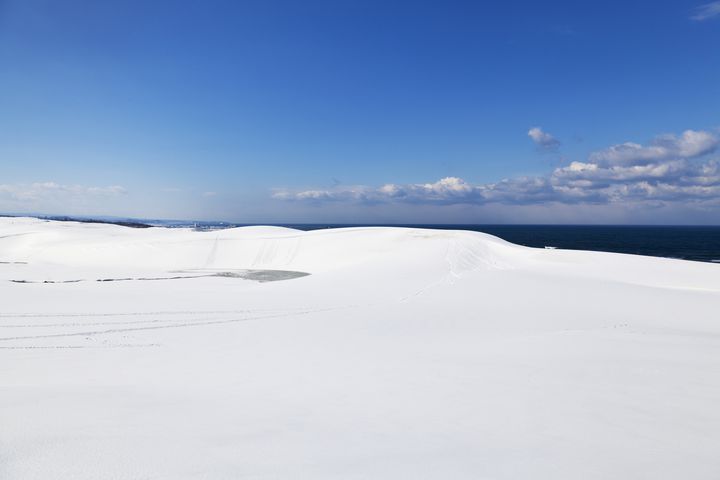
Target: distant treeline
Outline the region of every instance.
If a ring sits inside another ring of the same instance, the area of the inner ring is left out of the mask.
[[[57,221],[70,221],[83,223],[102,224],[109,224],[123,226],[133,228],[150,228],[152,225],[136,221],[128,220],[108,220],[88,218],[80,218],[65,216],[32,216],[39,219]],[[0,214],[0,217],[7,217],[14,218],[22,216],[20,215],[8,215]]]

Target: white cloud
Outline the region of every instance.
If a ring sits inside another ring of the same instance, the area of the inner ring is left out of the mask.
[[[0,209],[7,212],[16,211],[29,211],[29,209],[48,210],[57,210],[58,208],[82,204],[90,205],[100,200],[121,196],[127,193],[125,188],[117,185],[100,187],[95,186],[65,185],[49,181],[24,184],[0,184]]]
[[[41,198],[60,195],[73,196],[114,196],[127,193],[125,188],[120,186],[93,187],[89,187],[78,185],[64,185],[53,182],[37,182],[29,184],[0,184],[0,195],[17,200],[35,200]]]
[[[709,132],[688,130],[679,135],[661,135],[646,146],[629,142],[592,153],[585,162],[572,162],[545,175],[507,179],[498,182],[474,185],[456,177],[447,177],[433,183],[417,184],[386,184],[379,187],[360,186],[295,192],[284,190],[275,191],[274,198],[314,202],[395,203],[406,203],[430,205],[482,205],[486,204],[535,205],[550,203],[573,204],[609,204],[623,202],[720,202],[720,161],[711,159],[703,162],[698,158],[713,151],[720,142],[717,136]]]
[[[695,13],[690,17],[692,20],[701,21],[707,20],[714,17],[720,15],[720,1],[714,1],[700,6],[695,9]]]
[[[560,145],[560,141],[549,133],[545,132],[539,127],[533,127],[528,131],[528,135],[532,140],[538,148],[545,150],[556,150]]]
[[[716,149],[720,142],[719,138],[710,132],[687,130],[679,136],[668,134],[660,135],[653,140],[650,145],[645,146],[630,142],[612,146],[604,150],[591,154],[590,161],[602,165],[642,165],[674,158],[692,158],[706,154]]]

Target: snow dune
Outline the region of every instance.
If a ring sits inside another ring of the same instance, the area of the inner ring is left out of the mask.
[[[0,217],[0,479],[234,479],[238,478],[597,479],[718,479],[720,465],[720,265],[614,254],[525,248],[476,232],[389,228],[348,228],[305,232],[275,227],[247,227],[211,232],[158,228],[145,229]]]

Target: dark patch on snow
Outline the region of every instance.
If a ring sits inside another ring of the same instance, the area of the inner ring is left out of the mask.
[[[8,281],[15,283],[41,283],[45,284],[74,283],[86,281],[107,282],[136,281],[149,281],[172,280],[198,278],[210,277],[233,278],[255,281],[262,283],[295,279],[310,275],[306,272],[278,270],[243,270],[217,271],[197,270],[195,271],[180,271],[171,273],[187,273],[191,275],[179,275],[164,277],[142,277],[102,278],[93,280],[83,279],[61,280],[34,280],[12,279]]]

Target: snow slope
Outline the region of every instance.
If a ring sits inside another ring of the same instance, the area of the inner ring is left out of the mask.
[[[0,218],[0,478],[5,479],[361,479],[636,479],[720,479],[720,265],[626,255],[526,248],[475,232],[387,228],[350,228],[306,232],[274,227],[247,227],[211,232]]]

